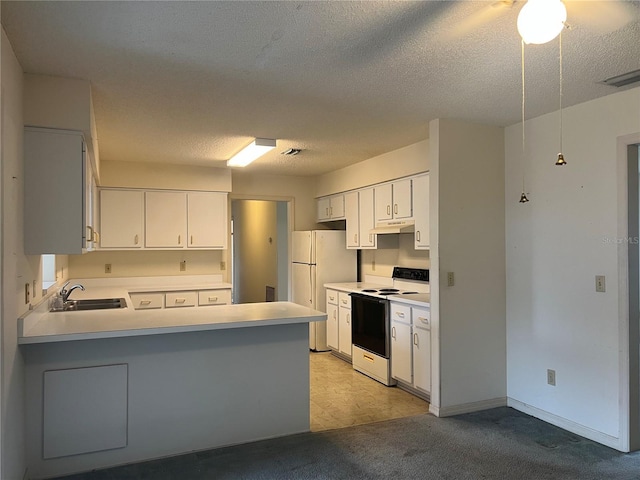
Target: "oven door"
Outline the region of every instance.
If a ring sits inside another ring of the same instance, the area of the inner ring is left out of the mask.
[[[388,359],[389,357],[389,302],[385,299],[380,299],[357,293],[351,293],[352,344]]]

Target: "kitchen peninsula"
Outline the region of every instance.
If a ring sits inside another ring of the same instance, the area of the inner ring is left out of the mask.
[[[26,375],[28,468],[30,478],[43,478],[297,433],[309,430],[309,386],[308,323],[327,319],[325,313],[287,302],[134,310],[128,290],[111,286],[78,292],[77,298],[123,297],[128,308],[89,311],[49,312],[46,305],[41,305],[22,319],[19,340],[25,361]]]

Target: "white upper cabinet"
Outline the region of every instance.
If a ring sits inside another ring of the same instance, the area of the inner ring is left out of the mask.
[[[349,192],[344,195],[345,203],[346,231],[346,248],[360,248],[360,231],[359,208],[359,192]]]
[[[92,249],[96,237],[93,223],[92,192],[91,184],[92,177],[83,136],[81,132],[27,127],[24,133],[24,249],[26,254],[80,254]]]
[[[344,193],[330,196],[317,199],[317,221],[319,222],[345,219],[345,198]]]
[[[371,234],[370,231],[375,227],[374,194],[374,188],[369,188],[359,191],[359,241],[361,249],[372,249],[377,247],[377,237],[375,234]]]
[[[376,222],[384,222],[389,220],[411,218],[412,216],[412,179],[406,179],[375,186],[375,202]]]
[[[429,222],[429,175],[423,175],[413,178],[413,207],[415,226],[414,241],[415,249],[430,249]]]
[[[140,190],[129,190],[101,189],[100,194],[100,248],[142,248],[144,244],[144,192]]]
[[[145,194],[145,246],[153,248],[184,248],[186,244],[187,222],[187,192],[178,192],[166,191],[162,192],[148,191]]]
[[[227,194],[220,192],[189,192],[187,197],[188,207],[188,216],[187,220],[188,230],[188,248],[226,249],[227,245]]]

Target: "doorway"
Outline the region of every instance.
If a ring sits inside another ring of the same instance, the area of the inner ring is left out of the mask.
[[[287,301],[289,296],[289,202],[257,199],[231,199],[231,275],[233,287],[233,303],[253,303],[269,301]]]

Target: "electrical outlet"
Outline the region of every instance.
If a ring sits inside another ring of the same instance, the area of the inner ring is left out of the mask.
[[[547,369],[547,381],[548,385],[555,386],[556,384],[556,374],[555,370],[549,369]]]
[[[25,283],[25,304],[28,304],[30,301],[30,285],[29,283]]]
[[[604,275],[597,275],[595,276],[596,288],[596,292],[606,292],[605,277]]]
[[[451,287],[455,285],[455,281],[454,272],[448,272],[447,275],[447,285]]]
[[[186,271],[186,260],[184,260],[180,262],[180,271]]]
[[[220,270],[226,270],[226,262],[222,261],[220,263]]]
[[[106,264],[105,265],[105,270],[104,268],[105,274],[109,274],[112,273],[112,265],[108,263]]]

